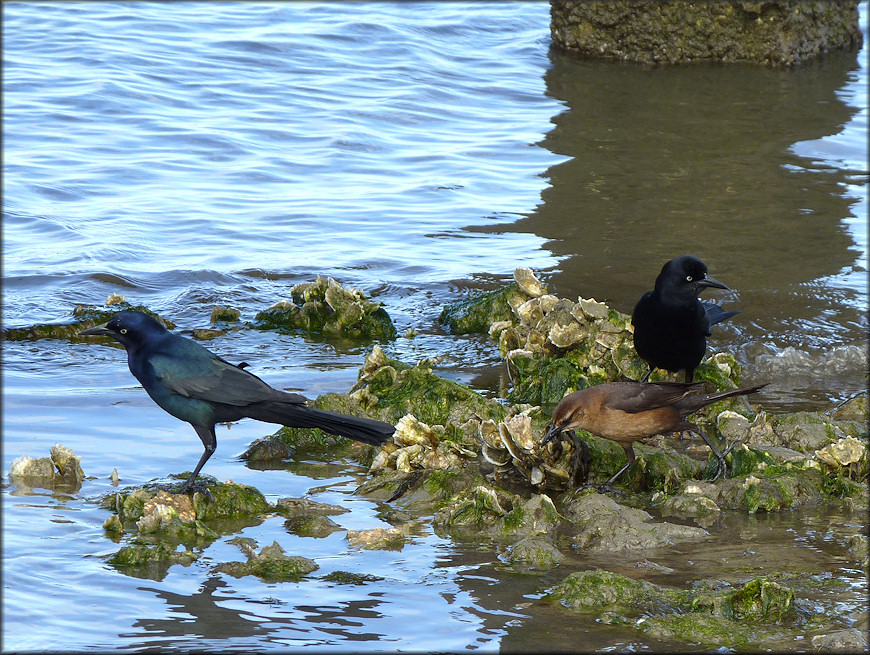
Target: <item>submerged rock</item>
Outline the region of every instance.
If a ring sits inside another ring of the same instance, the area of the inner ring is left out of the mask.
[[[72,311],[73,321],[65,323],[53,324],[39,324],[22,328],[4,328],[2,332],[2,338],[9,341],[47,339],[62,339],[74,342],[86,342],[93,341],[117,344],[111,337],[101,336],[80,336],[79,333],[83,330],[108,321],[116,313],[122,311],[140,311],[152,316],[169,329],[173,329],[175,324],[143,306],[130,304],[122,296],[113,295],[109,297],[105,306],[101,307],[90,305],[76,305]]]
[[[561,553],[548,537],[537,535],[531,535],[520,540],[509,547],[502,558],[505,563],[520,570],[546,570],[557,566],[565,559],[565,555]]]
[[[397,332],[389,316],[379,303],[369,300],[362,291],[349,287],[345,288],[331,278],[325,279],[319,275],[314,282],[297,284],[291,290],[292,302],[284,300],[263,311],[257,313],[253,325],[256,329],[284,332],[297,332],[355,339],[394,339]]]
[[[219,305],[213,307],[210,317],[210,323],[231,323],[239,321],[241,312],[237,309],[225,306]]]
[[[254,550],[252,540],[240,539],[230,541],[239,545],[243,552],[248,558],[246,562],[229,562],[220,564],[213,569],[218,572],[223,572],[238,578],[249,575],[255,576],[266,582],[296,581],[319,567],[312,559],[299,556],[287,556],[283,548],[275,541],[271,545],[263,547],[258,554]]]
[[[557,604],[570,611],[595,614],[604,623],[632,626],[653,637],[697,645],[702,648],[743,647],[750,645],[762,648],[765,638],[779,638],[781,631],[779,623],[786,615],[793,615],[794,590],[764,577],[754,578],[736,589],[720,582],[701,581],[688,590],[672,589],[600,569],[571,573],[544,597],[544,602]]]

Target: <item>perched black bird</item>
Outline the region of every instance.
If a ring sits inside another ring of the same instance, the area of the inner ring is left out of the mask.
[[[114,338],[126,348],[129,368],[155,402],[172,416],[190,423],[203,443],[205,450],[196,467],[179,491],[187,491],[199,472],[216,448],[215,424],[239,420],[246,417],[291,427],[314,428],[372,445],[380,445],[390,438],[395,427],[385,422],[320,410],[307,406],[305,396],[274,389],[259,378],[243,369],[244,364],[237,366],[226,361],[192,340],[171,333],[158,321],[142,312],[124,311],[116,314],[106,323],[81,331],[81,335],[106,335]]]
[[[635,349],[642,358],[650,364],[650,370],[641,381],[646,382],[653,368],[661,368],[673,372],[685,370],[685,382],[692,382],[695,368],[699,365],[706,351],[706,337],[711,335],[711,326],[736,315],[739,311],[724,311],[719,305],[700,301],[697,296],[707,287],[729,290],[727,286],[707,274],[707,266],[696,256],[684,255],[667,262],[656,279],[654,289],[645,293],[636,304],[632,316]]]
[[[622,381],[594,386],[566,395],[555,409],[542,445],[557,437],[563,432],[582,429],[596,435],[619,443],[626,453],[627,463],[602,487],[609,487],[634,461],[633,442],[653,435],[676,431],[690,431],[699,434],[711,449],[718,461],[716,480],[725,470],[724,456],[731,447],[721,454],[699,427],[685,418],[718,400],[753,393],[764,387],[767,383],[707,394],[701,393],[705,383],[678,383],[674,382],[646,383]]]

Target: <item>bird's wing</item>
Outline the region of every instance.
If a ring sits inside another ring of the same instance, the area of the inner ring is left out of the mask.
[[[184,348],[185,352],[159,352],[151,355],[149,361],[157,379],[173,392],[184,396],[212,402],[238,406],[242,406],[265,400],[281,400],[285,402],[306,402],[306,398],[298,394],[291,394],[274,389],[258,377],[226,361],[195,343],[189,342],[198,348]]]
[[[631,383],[620,384],[610,395],[607,404],[611,409],[616,409],[630,413],[634,413],[671,405],[687,395],[703,389],[703,383],[691,383],[662,382],[649,384]]]

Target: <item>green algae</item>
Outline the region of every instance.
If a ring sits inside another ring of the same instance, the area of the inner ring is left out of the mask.
[[[198,555],[189,550],[180,551],[167,543],[159,543],[155,545],[145,544],[135,544],[123,547],[116,553],[109,557],[107,561],[114,566],[140,568],[146,565],[157,563],[166,565],[179,564],[187,565],[196,560]]]
[[[329,582],[340,584],[360,585],[372,582],[378,582],[384,580],[384,578],[376,575],[343,571],[342,570],[330,572],[319,579]]]
[[[219,323],[233,323],[238,321],[241,313],[238,309],[228,307],[226,306],[218,305],[213,307],[210,316],[210,322],[214,324]]]
[[[526,298],[520,290],[516,282],[512,282],[505,286],[496,290],[485,292],[462,301],[446,305],[442,310],[438,318],[439,322],[447,326],[451,334],[485,334],[493,322],[510,320],[512,303],[517,304]]]
[[[297,581],[309,573],[319,568],[317,564],[311,559],[299,556],[287,556],[283,548],[276,542],[269,546],[264,546],[259,553],[254,553],[250,542],[239,543],[248,558],[247,562],[226,562],[215,567],[215,571],[228,574],[238,578],[250,575],[270,583],[278,582]]]
[[[411,414],[420,421],[432,425],[459,425],[471,419],[485,419],[502,420],[506,413],[504,407],[496,401],[485,397],[468,387],[435,374],[433,361],[425,359],[412,366],[386,356],[377,344],[367,358],[358,381],[351,389],[350,396],[357,401],[366,414],[395,424],[404,415]]]
[[[752,578],[738,589],[712,581],[700,581],[687,590],[668,588],[598,568],[570,574],[543,597],[544,602],[558,605],[570,611],[607,617],[607,622],[635,626],[639,630],[652,636],[713,648],[724,646],[741,647],[779,633],[778,625],[785,616],[793,616],[794,590],[766,577]]]
[[[169,329],[173,329],[175,324],[142,305],[132,305],[124,300],[115,302],[104,307],[100,307],[89,305],[76,305],[71,313],[75,320],[66,323],[50,324],[41,324],[20,328],[3,328],[2,333],[2,339],[10,341],[49,339],[62,339],[76,343],[97,341],[117,345],[114,340],[106,336],[79,336],[82,330],[107,322],[116,313],[122,311],[138,311],[148,314],[156,319]]]
[[[392,339],[396,337],[397,331],[386,311],[377,303],[370,300],[359,290],[343,287],[331,278],[327,279],[319,276],[314,282],[298,284],[291,289],[292,302],[282,301],[274,306],[256,314],[252,327],[261,330],[273,330],[283,333],[301,333],[351,339]]]

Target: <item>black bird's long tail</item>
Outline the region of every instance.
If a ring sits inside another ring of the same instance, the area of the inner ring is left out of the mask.
[[[375,446],[381,445],[391,437],[395,430],[395,426],[382,421],[321,410],[303,404],[274,401],[266,401],[248,405],[245,409],[246,416],[258,420],[299,428],[318,428],[326,432]]]

